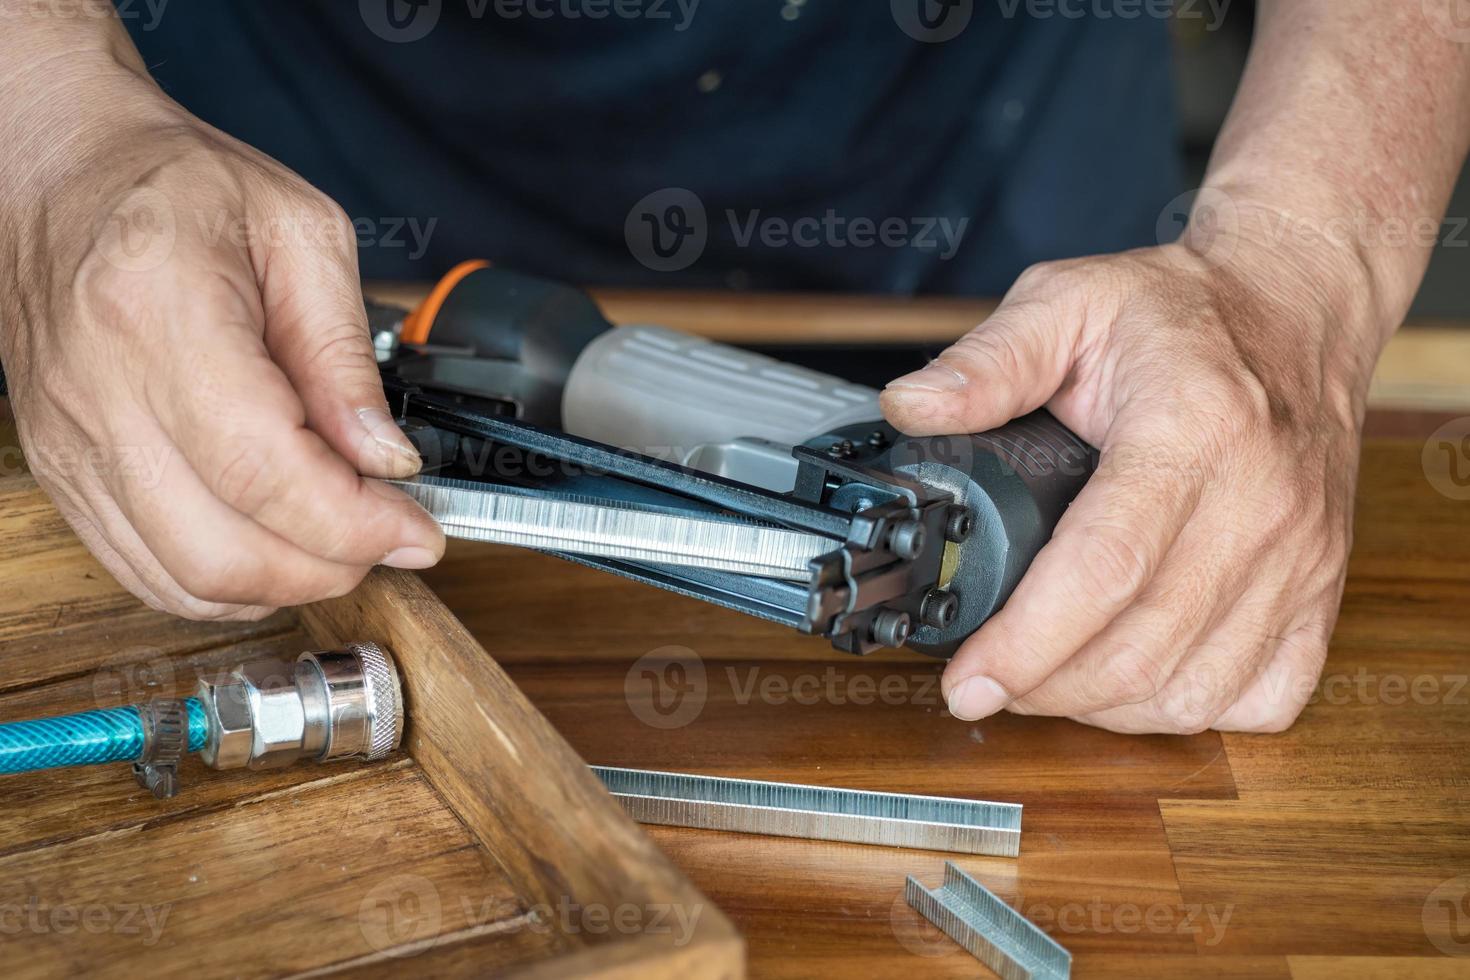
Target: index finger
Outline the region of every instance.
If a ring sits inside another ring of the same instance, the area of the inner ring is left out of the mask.
[[[166,356],[163,371],[170,380],[163,390],[168,394],[152,406],[161,426],[216,498],[309,553],[336,563],[359,566],[391,561],[403,567],[427,567],[443,553],[443,533],[430,516],[406,495],[362,476],[307,426],[304,404],[265,349],[257,319],[247,303],[214,303],[184,315],[208,325],[208,333],[183,331],[180,346]]]

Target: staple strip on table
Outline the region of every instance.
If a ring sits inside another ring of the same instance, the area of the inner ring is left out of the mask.
[[[1005,980],[1066,980],[1070,976],[1071,954],[1023,916],[951,862],[946,862],[944,885],[936,890],[929,890],[911,875],[907,880],[906,897],[907,903]]]
[[[637,822],[1012,857],[1020,852],[1021,805],[653,771],[593,766],[595,773]]]

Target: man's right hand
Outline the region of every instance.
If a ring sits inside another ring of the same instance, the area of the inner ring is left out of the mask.
[[[141,73],[116,61],[58,60],[40,70],[99,73],[84,86],[110,108],[97,113],[52,106],[87,131],[49,135],[47,160],[0,160],[0,353],[28,466],[85,543],[120,582],[155,608],[198,619],[257,618],[278,607],[344,594],[375,564],[421,569],[438,561],[445,543],[436,523],[408,497],[372,478],[412,475],[421,462],[388,413],[366,324],[352,226],[338,206],[280,165],[186,114]],[[9,97],[38,90],[34,72],[9,89]]]

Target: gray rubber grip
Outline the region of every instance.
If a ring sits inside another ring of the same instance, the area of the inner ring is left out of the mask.
[[[875,390],[767,357],[656,326],[634,325],[615,328],[591,341],[577,360],[566,385],[562,403],[563,428],[571,434],[689,465],[704,447],[757,439],[774,444],[789,458],[790,447],[846,425],[881,417]]]

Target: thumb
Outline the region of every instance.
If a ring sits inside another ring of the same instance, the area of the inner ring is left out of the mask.
[[[265,315],[265,345],[298,394],[306,410],[307,425],[363,475],[382,478],[410,476],[421,468],[421,460],[410,441],[401,433],[388,409],[369,331],[358,271],[355,235],[349,218],[334,204],[326,202],[316,223],[297,223],[290,227],[314,229],[273,245],[264,262],[261,286]]]
[[[992,316],[938,356],[929,366],[890,382],[879,399],[886,418],[896,427],[911,436],[985,432],[1042,406],[1057,392],[1071,367],[1074,339],[1080,329],[1080,316],[1072,316],[1061,301],[1007,298]]]

